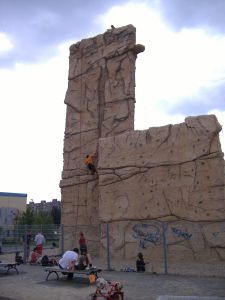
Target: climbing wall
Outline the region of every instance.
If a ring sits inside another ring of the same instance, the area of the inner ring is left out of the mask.
[[[67,108],[64,148],[64,165],[60,184],[62,193],[62,223],[64,227],[64,235],[65,249],[77,246],[79,232],[83,231],[88,242],[89,251],[94,255],[99,253],[106,255],[106,248],[109,244],[111,257],[118,261],[126,259],[135,260],[137,252],[142,251],[149,261],[164,260],[164,236],[167,241],[167,255],[170,260],[195,260],[225,262],[225,195],[224,160],[219,139],[219,133],[222,129],[215,115],[187,117],[183,123],[151,128],[144,130],[134,130],[135,76],[135,62],[138,53],[144,51],[144,46],[135,44],[135,28],[131,25],[123,27],[107,30],[104,34],[84,40],[70,47],[69,81],[65,101]],[[95,154],[95,163],[99,174],[91,175],[84,164],[86,154]],[[105,239],[109,232],[109,241]],[[106,222],[110,222],[106,230]]]
[[[187,117],[184,123],[159,127],[141,131],[131,131],[112,138],[101,138],[99,144],[99,160],[100,208],[102,221],[153,219],[171,216],[176,216],[182,219],[194,221],[206,221],[223,220],[225,216],[224,181],[224,162],[219,140],[219,134],[221,127],[215,116],[209,116]]]
[[[161,220],[164,224],[167,247],[167,254],[168,260],[187,261],[225,261],[225,193],[224,160],[218,135],[222,128],[214,114],[194,117],[187,117],[184,123],[159,127],[140,131],[132,131],[113,137],[99,139],[99,191],[100,195],[99,209],[102,222],[110,222],[110,244],[112,256],[117,259],[126,258],[135,261],[136,255],[140,250],[149,261],[164,260],[163,230]],[[103,234],[102,245],[104,255],[106,247],[106,240]]]
[[[99,240],[99,204],[98,175],[92,176],[87,170],[84,162],[86,155],[91,153],[95,155],[95,164],[98,165],[98,141],[100,137],[107,137],[116,135],[134,129],[135,77],[135,61],[138,53],[144,50],[143,46],[139,45],[135,45],[135,28],[131,25],[123,27],[108,30],[104,33],[93,38],[85,39],[71,46],[70,48],[68,89],[66,94],[65,101],[67,108],[65,133],[64,144],[64,163],[62,177],[60,184],[62,196],[62,222],[64,226],[65,237],[64,237],[66,248],[74,246],[78,240],[77,236],[80,230],[79,226],[86,225],[85,232],[86,238],[95,245]]]

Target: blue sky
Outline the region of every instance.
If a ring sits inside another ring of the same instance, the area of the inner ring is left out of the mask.
[[[225,0],[154,0],[142,1],[66,0],[40,0],[36,1],[24,0],[0,0],[0,130],[1,144],[0,167],[1,192],[19,192],[28,194],[28,200],[32,199],[37,202],[43,200],[60,199],[59,183],[63,166],[63,137],[65,125],[66,109],[64,102],[67,87],[69,46],[78,41],[105,32],[111,25],[118,26],[133,24],[137,30],[137,43],[145,44],[146,50],[138,56],[136,64],[136,100],[135,129],[146,129],[150,127],[183,122],[185,117],[214,113],[223,127],[225,120]],[[225,137],[223,131],[220,136],[223,152],[225,148]]]

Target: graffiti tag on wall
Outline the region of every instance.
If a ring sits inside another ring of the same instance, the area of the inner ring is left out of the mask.
[[[105,224],[101,224],[101,235],[100,239],[106,243],[107,237],[107,225]],[[114,241],[113,234],[113,229],[111,225],[109,228],[109,245],[111,246],[115,240]]]
[[[180,237],[186,240],[189,240],[192,236],[192,234],[175,227],[171,227],[171,229],[173,233],[175,236],[180,238]]]
[[[161,239],[160,227],[157,226],[152,224],[139,224],[133,226],[133,232],[134,230],[133,237],[139,242],[139,246],[144,249],[145,248],[147,248],[150,244],[154,244],[155,245],[159,243],[160,243]]]

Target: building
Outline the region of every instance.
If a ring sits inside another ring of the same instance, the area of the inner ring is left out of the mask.
[[[21,212],[27,211],[26,210],[27,194],[18,193],[0,192],[0,226],[4,226],[13,225],[15,217]]]
[[[49,213],[51,212],[53,208],[58,208],[60,211],[61,207],[61,203],[60,201],[56,199],[52,199],[52,201],[50,202],[46,202],[48,201],[43,200],[39,203],[35,203],[32,201],[29,202],[28,207],[30,207],[33,212],[36,213],[44,212]]]

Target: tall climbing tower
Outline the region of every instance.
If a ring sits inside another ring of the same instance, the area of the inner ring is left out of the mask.
[[[98,174],[92,175],[87,171],[84,161],[87,154],[95,154],[95,165],[98,167],[98,138],[114,136],[134,129],[135,83],[135,62],[138,53],[144,51],[143,45],[136,45],[136,29],[131,25],[122,27],[108,30],[105,33],[89,39],[84,39],[70,47],[68,89],[66,93],[65,102],[67,106],[64,146],[64,163],[62,177],[60,184],[62,196],[62,223],[64,226],[64,239],[66,248],[72,247],[76,244],[81,226],[85,226],[85,233],[89,241],[89,246],[98,251],[100,234],[99,225],[99,199]]]

